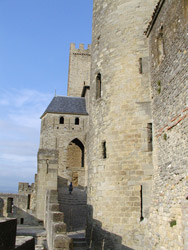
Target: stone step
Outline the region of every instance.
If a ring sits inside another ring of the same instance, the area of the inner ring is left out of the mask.
[[[35,245],[35,250],[44,250],[44,247],[41,245]]]
[[[86,241],[73,241],[73,246],[76,247],[87,247],[87,245]]]

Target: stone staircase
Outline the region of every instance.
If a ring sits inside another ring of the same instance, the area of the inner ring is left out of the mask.
[[[66,223],[67,227],[67,232],[71,232],[81,230],[85,230],[86,225],[87,207],[87,200],[86,193],[84,190],[77,187],[74,188],[72,194],[69,194],[68,187],[62,187],[58,189],[58,199],[60,207],[60,211],[64,213],[64,222]]]
[[[85,235],[84,231],[80,231],[76,232],[70,232],[68,235],[69,237],[73,239],[73,249],[76,250],[89,250],[87,243],[85,239]]]

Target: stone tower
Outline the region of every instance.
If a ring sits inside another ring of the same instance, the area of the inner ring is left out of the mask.
[[[88,45],[88,47],[85,51],[84,46],[84,44],[80,44],[78,49],[75,48],[75,44],[71,42],[70,50],[69,61],[69,65],[68,84],[68,96],[80,97],[82,92],[82,90],[85,85],[88,86],[90,85],[90,74],[91,58],[90,45]]]
[[[143,249],[141,239],[144,233],[144,226],[143,219],[148,217],[148,213],[151,197],[152,155],[152,122],[150,106],[150,91],[148,75],[148,43],[144,34],[147,24],[152,14],[156,0],[118,0],[114,1],[102,0],[94,0],[93,15],[92,54],[90,95],[90,113],[88,145],[89,145],[88,166],[88,202],[90,210],[87,235],[92,243],[92,249],[125,249],[121,246],[137,249]]]

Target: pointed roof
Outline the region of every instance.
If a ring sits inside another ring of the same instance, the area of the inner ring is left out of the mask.
[[[71,97],[59,96],[55,96],[41,117],[42,118],[46,113],[50,113],[67,114],[71,114],[84,115],[88,115],[86,108],[85,98],[79,97]]]

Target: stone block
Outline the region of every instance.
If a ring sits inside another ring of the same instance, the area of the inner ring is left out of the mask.
[[[49,206],[49,210],[52,211],[59,211],[59,204],[50,204]]]
[[[64,235],[56,235],[54,239],[54,248],[57,249],[55,248],[60,249],[69,250],[69,246],[70,246],[72,242],[72,238],[71,240],[68,236]]]
[[[51,212],[52,220],[54,222],[63,222],[64,218],[64,214],[61,212]]]
[[[66,224],[63,222],[59,223],[54,223],[53,225],[53,229],[56,234],[65,233],[66,233]]]

